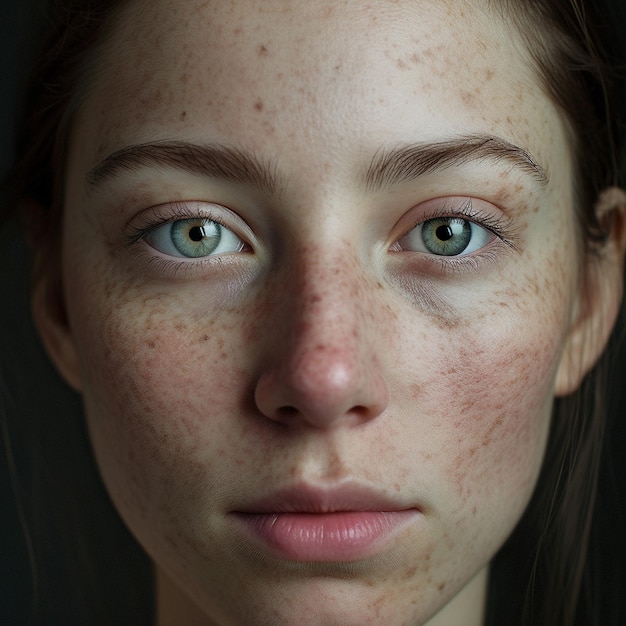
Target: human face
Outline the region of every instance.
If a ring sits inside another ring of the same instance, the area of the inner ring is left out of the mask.
[[[121,515],[154,560],[163,580],[171,580],[212,624],[478,624],[488,562],[514,528],[531,496],[542,461],[559,365],[576,296],[578,260],[567,140],[558,112],[543,91],[518,35],[480,3],[428,1],[315,3],[275,1],[170,2],[131,2],[117,18],[74,124],[67,175],[63,238],[63,273],[75,383],[83,392],[91,437],[103,478]]]

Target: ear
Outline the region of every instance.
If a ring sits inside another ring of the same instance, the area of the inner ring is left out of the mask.
[[[59,220],[51,219],[49,212],[36,202],[28,202],[21,211],[24,226],[31,248],[33,261],[31,291],[31,307],[34,322],[49,357],[67,383],[76,390],[80,390],[80,370],[66,311],[62,282],[61,259],[61,239],[59,231]]]
[[[600,195],[596,207],[596,213],[600,224],[604,226],[606,233],[606,240],[585,256],[575,314],[571,324],[563,354],[557,371],[555,392],[556,396],[565,396],[575,391],[584,377],[596,363],[605,348],[620,310],[622,299],[624,275],[624,257],[626,245],[626,192],[617,188],[608,188]]]

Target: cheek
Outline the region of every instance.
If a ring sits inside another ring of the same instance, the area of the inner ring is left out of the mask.
[[[236,316],[226,311],[205,310],[201,316],[192,307],[179,305],[190,294],[153,294],[142,298],[141,291],[127,285],[94,293],[81,280],[75,291],[82,294],[74,318],[74,331],[83,369],[84,395],[91,437],[104,479],[121,512],[145,519],[158,512],[162,516],[162,506],[176,508],[182,500],[198,498],[219,472],[226,475],[236,470],[245,453],[239,446],[238,430],[246,428],[240,417],[249,413],[247,379],[240,356],[245,352],[240,340]]]
[[[523,512],[532,494],[542,463],[550,423],[555,375],[564,342],[571,304],[570,278],[547,285],[541,273],[519,277],[511,286],[478,295],[466,303],[464,321],[456,320],[447,326],[433,323],[427,348],[420,359],[407,360],[405,367],[414,367],[410,388],[414,415],[425,422],[422,427],[424,443],[417,439],[418,456],[446,490],[444,498],[454,510],[448,517],[470,534],[482,528],[481,543],[499,544],[504,540]],[[424,365],[422,371],[415,370],[417,360]]]
[[[468,340],[469,348],[460,350],[458,359],[453,359],[446,372],[441,374],[456,398],[454,411],[449,417],[449,435],[454,441],[455,454],[451,456],[450,473],[462,502],[467,499],[482,498],[484,490],[500,489],[518,497],[532,489],[541,461],[552,403],[552,389],[555,361],[555,346],[536,337],[533,341],[516,342],[517,333],[513,331],[507,341],[497,347],[485,347],[482,342],[493,337],[485,337],[479,342]]]

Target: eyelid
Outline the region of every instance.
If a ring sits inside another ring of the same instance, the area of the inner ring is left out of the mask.
[[[126,224],[125,229],[130,245],[143,239],[147,234],[160,226],[181,220],[194,219],[205,219],[213,221],[227,229],[232,231],[249,247],[256,248],[256,239],[253,232],[244,220],[234,211],[222,205],[204,201],[175,201],[177,202],[164,203],[150,207],[133,216]]]
[[[519,233],[514,220],[501,209],[492,203],[475,197],[463,196],[447,196],[432,199],[417,205],[403,215],[394,228],[392,242],[389,251],[406,254],[423,265],[424,269],[433,268],[439,273],[445,274],[462,272],[468,269],[480,270],[482,261],[497,262],[504,253],[518,250]],[[428,252],[401,249],[399,242],[410,234],[412,230],[430,220],[439,218],[462,218],[484,229],[493,235],[493,239],[480,248],[465,254],[453,256],[438,255]]]
[[[489,202],[478,198],[466,196],[449,196],[428,200],[417,205],[404,214],[393,229],[393,240],[394,244],[416,227],[432,219],[443,218],[462,218],[484,228],[513,247],[518,239],[518,234],[511,218],[495,205]]]

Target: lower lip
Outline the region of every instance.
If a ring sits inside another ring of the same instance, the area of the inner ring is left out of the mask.
[[[397,534],[414,520],[419,513],[415,510],[380,512],[369,511],[322,513],[318,514],[302,513],[235,513],[235,517],[255,539],[259,540],[286,559],[294,561],[323,562],[334,562],[364,559],[374,555],[392,540]]]

